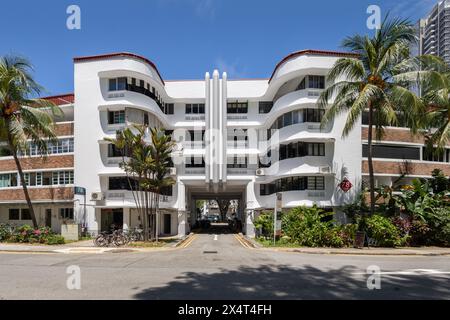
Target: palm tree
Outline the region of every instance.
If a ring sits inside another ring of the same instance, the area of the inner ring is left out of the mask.
[[[139,215],[143,217],[144,237],[144,241],[148,241],[150,238],[158,240],[158,213],[159,197],[163,188],[173,185],[175,182],[172,178],[168,176],[170,165],[172,148],[174,144],[162,129],[151,128],[148,135],[146,127],[141,125],[132,125],[134,126],[117,132],[115,139],[105,138],[105,140],[112,143],[121,151],[122,159],[120,166],[126,173],[130,189],[132,193]],[[151,214],[154,208],[155,214]],[[151,234],[148,233],[151,228]]]
[[[425,108],[424,113],[418,115],[419,123],[419,127],[431,129],[425,135],[430,152],[436,146],[436,153],[443,152],[450,140],[450,70],[445,61],[438,57],[430,56],[423,56],[420,60],[420,73],[414,76],[414,70],[404,77],[407,80],[415,81],[419,84],[422,94],[422,98]]]
[[[39,96],[42,90],[41,86],[36,83],[31,74],[32,68],[29,62],[23,58],[11,56],[0,57],[0,140],[5,143],[13,157],[18,171],[22,187],[34,227],[38,227],[37,221],[27,187],[26,182],[20,161],[20,155],[25,155],[30,144],[33,143],[44,157],[47,154],[48,142],[54,142],[56,138],[54,131],[54,117],[62,115],[61,110],[50,101],[42,99],[32,99],[33,96]]]
[[[154,192],[155,210],[154,233],[156,241],[158,241],[159,235],[159,201],[162,190],[175,184],[175,180],[169,176],[170,167],[172,162],[171,158],[171,154],[175,145],[175,142],[171,140],[170,136],[166,134],[164,130],[156,128],[150,128],[150,135],[151,141],[150,148],[151,158],[154,160],[149,164],[152,177],[146,186]]]
[[[383,21],[381,27],[372,37],[357,35],[346,38],[343,42],[342,46],[356,56],[338,59],[328,74],[328,80],[331,84],[321,95],[319,99],[319,107],[326,108],[331,103],[323,118],[322,125],[332,120],[340,113],[348,112],[347,118],[342,135],[344,137],[348,136],[364,112],[368,111],[368,156],[370,195],[370,211],[372,215],[375,211],[375,194],[372,144],[374,131],[378,140],[382,137],[384,125],[395,125],[398,121],[396,113],[406,108],[415,109],[421,109],[421,101],[408,87],[403,81],[398,80],[398,75],[405,69],[405,65],[410,58],[410,46],[416,39],[416,30],[410,22],[398,19],[390,20],[386,17]]]

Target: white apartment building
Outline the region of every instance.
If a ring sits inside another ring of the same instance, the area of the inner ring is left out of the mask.
[[[326,75],[338,58],[352,55],[340,52],[305,50],[290,54],[275,66],[270,79],[228,79],[227,74],[215,70],[200,80],[170,81],[163,79],[155,64],[146,58],[131,53],[120,53],[74,58],[74,94],[51,98],[68,111],[66,122],[57,126],[71,125],[71,132],[63,133],[61,138],[73,137],[73,148],[49,157],[51,165],[31,159],[25,167],[35,179],[30,184],[34,201],[42,207],[42,220],[57,231],[63,220],[70,218],[85,225],[91,233],[108,230],[112,222],[130,228],[140,225],[140,218],[124,172],[118,167],[122,157],[104,138],[115,138],[116,131],[137,123],[166,129],[177,143],[173,156],[174,168],[170,171],[177,183],[160,197],[160,235],[185,236],[197,219],[196,200],[226,199],[238,200],[237,214],[243,223],[243,230],[249,237],[254,235],[253,221],[260,212],[273,209],[276,203],[276,193],[282,193],[282,209],[315,205],[334,212],[338,220],[346,220],[341,210],[343,205],[353,202],[368,174],[366,154],[367,130],[364,118],[344,140],[341,136],[347,114],[339,115],[333,122],[321,129],[320,123],[324,111],[317,108],[317,100],[321,92],[327,85]],[[386,137],[376,144],[374,165],[377,186],[408,182],[415,177],[429,177],[433,169],[438,168],[450,175],[450,150],[441,157],[431,157],[425,154],[423,138],[411,136],[407,128],[386,128]],[[18,223],[25,221],[17,211],[26,210],[23,198],[10,157],[0,157],[0,222]],[[50,171],[55,172],[53,182],[44,184],[37,176]],[[353,187],[346,192],[339,186],[342,181],[349,181]],[[73,187],[85,188],[86,195],[74,194]]]

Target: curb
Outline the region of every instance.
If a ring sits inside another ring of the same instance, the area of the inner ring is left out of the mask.
[[[179,248],[181,247],[189,241],[195,234],[192,231],[190,234],[186,236],[180,241],[173,246],[175,248]]]
[[[421,256],[425,257],[432,256],[450,256],[450,252],[448,253],[434,253],[426,252],[422,253],[416,252],[361,252],[336,251],[335,250],[323,251],[312,251],[297,249],[292,249],[272,248],[262,248],[263,250],[268,251],[295,253],[307,254],[316,255],[343,255],[366,256],[414,256],[418,257]]]
[[[15,254],[19,253],[38,254],[56,254],[59,253],[54,250],[28,250],[30,249],[22,250],[10,250],[0,249],[0,253],[10,253]]]

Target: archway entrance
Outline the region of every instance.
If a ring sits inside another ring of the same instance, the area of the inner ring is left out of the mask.
[[[197,232],[203,232],[216,234],[233,233],[242,232],[242,228],[244,219],[245,201],[244,190],[231,190],[220,192],[209,192],[193,190],[189,190],[190,208],[190,221],[191,229]]]

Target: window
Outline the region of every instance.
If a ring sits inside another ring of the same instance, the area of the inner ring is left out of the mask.
[[[270,112],[273,106],[273,102],[271,101],[260,101],[259,104],[259,113],[262,114],[266,114]]]
[[[109,80],[109,91],[119,91],[126,90],[127,84],[127,78],[125,77],[120,77],[122,78],[110,79]]]
[[[298,90],[302,90],[306,89],[306,76],[299,84],[297,88],[297,92]]]
[[[325,181],[324,177],[317,176],[319,177],[291,177],[280,179],[272,183],[268,184],[264,184],[260,185],[260,195],[268,195],[273,194],[277,192],[296,191],[311,190],[325,190]]]
[[[148,113],[144,113],[144,117],[143,122],[145,126],[148,126],[149,124],[149,117]]]
[[[73,184],[74,182],[74,176],[73,171],[61,171],[57,172],[53,172],[52,175],[52,184],[55,185],[64,185]]]
[[[248,102],[243,103],[237,102],[231,102],[227,103],[227,113],[232,114],[237,114],[248,113]]]
[[[444,156],[446,152],[447,154],[446,162],[450,162],[450,160],[448,157],[448,153],[450,149],[449,150],[445,150],[441,152],[437,152],[437,150],[436,149],[432,150],[430,150],[425,147],[423,147],[423,161],[441,162],[445,162],[444,160]]]
[[[204,114],[205,112],[205,104],[186,104],[186,114]]]
[[[119,111],[109,111],[108,116],[108,124],[121,124],[125,123],[125,110],[121,110]]]
[[[187,157],[185,160],[185,167],[188,168],[205,168],[205,162],[203,157],[198,157],[190,156],[192,157]]]
[[[109,144],[108,147],[108,157],[112,158],[116,158],[124,156],[123,155],[122,150],[118,148],[113,144]]]
[[[40,172],[33,172],[31,173],[24,173],[24,178],[27,185],[28,186],[41,186],[42,184],[42,173]]]
[[[174,104],[172,103],[166,103],[165,105],[164,112],[165,114],[172,115],[174,114]],[[203,112],[204,114],[204,111]]]
[[[14,187],[18,186],[17,174],[15,173],[11,174],[0,174],[0,188]]]
[[[136,180],[125,178],[127,177],[110,177],[109,180],[109,190],[131,190],[131,185],[133,188],[133,190],[137,190],[138,184]]]
[[[324,190],[325,188],[324,181],[324,177],[307,177],[307,190]]]
[[[317,76],[311,75],[309,76],[308,77],[308,88],[315,89],[324,89],[325,87],[325,77],[323,76]]]
[[[312,143],[296,142],[298,143],[293,143],[286,145],[280,145],[279,150],[279,161],[283,160],[293,158],[309,156],[325,156],[325,143]]]
[[[234,157],[229,157],[227,163],[227,168],[247,168],[248,161],[248,157],[246,156],[242,156],[234,155]]]
[[[303,114],[303,118],[304,122],[316,123],[320,123],[321,122],[325,111],[321,109],[305,109]]]
[[[60,208],[59,212],[60,214],[60,218],[62,219],[66,219],[73,220],[74,218],[74,213],[73,208]]]
[[[268,138],[270,138],[271,134],[270,130],[279,129],[295,124],[308,122],[313,123],[320,123],[326,110],[316,109],[299,109],[301,110],[296,110],[282,115],[275,120],[268,133]]]
[[[307,144],[308,148],[308,152],[307,155],[310,156],[325,156],[325,145],[322,143],[309,143]]]
[[[376,158],[397,159],[414,160],[420,160],[420,148],[408,147],[401,146],[379,145],[373,145],[373,157]],[[368,157],[368,146],[363,144],[363,157]]]
[[[31,220],[31,216],[30,212],[28,208],[23,208],[25,209],[21,209],[21,220]]]
[[[9,209],[9,220],[20,220],[20,210],[18,209]]]

